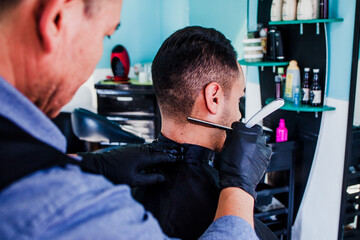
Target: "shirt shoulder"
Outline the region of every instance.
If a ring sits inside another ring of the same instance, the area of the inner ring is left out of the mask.
[[[0,239],[82,239],[87,238],[110,239],[118,238],[123,239],[166,239],[154,217],[132,198],[129,187],[125,185],[115,186],[104,178],[98,175],[83,173],[77,166],[69,165],[64,168],[56,167],[50,169],[39,171],[14,183],[0,193]]]
[[[229,216],[224,216],[220,218],[213,222],[203,235],[198,240],[231,239],[235,239],[244,240],[242,239],[251,240],[257,240],[259,239],[250,224],[240,217],[228,215]]]

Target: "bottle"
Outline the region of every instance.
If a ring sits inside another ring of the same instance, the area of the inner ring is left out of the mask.
[[[329,0],[324,0],[324,19],[327,19],[329,16]]]
[[[319,0],[319,18],[322,19],[324,18],[324,0]]]
[[[271,12],[270,17],[271,21],[281,21],[282,17],[282,10],[283,0],[273,0],[272,3],[271,8]]]
[[[319,17],[319,0],[312,0],[313,8],[313,15],[312,19],[318,19]]]
[[[327,19],[328,17],[328,0],[320,0],[319,3],[319,13],[320,19]]]
[[[284,98],[290,101],[294,101],[295,90],[296,88],[300,88],[300,72],[299,68],[297,64],[297,61],[294,60],[290,61],[289,67],[287,69]]]
[[[280,119],[279,126],[276,130],[276,142],[284,142],[288,140],[288,131],[285,125],[285,121],[284,119]]]
[[[297,88],[295,89],[294,98],[294,106],[299,106],[300,104],[300,92],[299,88]]]
[[[282,37],[280,30],[276,30],[275,33],[274,38],[275,36],[275,43],[276,61],[281,62],[285,60]]]
[[[277,28],[273,27],[269,29],[267,39],[267,54],[266,56],[267,60],[271,61],[275,61],[276,59],[276,46],[275,35],[276,29]]]
[[[296,16],[297,0],[283,0],[282,15],[282,20],[285,21],[291,21],[296,19]]]
[[[298,1],[297,10],[297,19],[300,20],[305,20],[312,19],[313,17],[313,0],[300,0]]]
[[[319,84],[319,69],[314,69],[313,72],[313,82],[310,89],[310,104],[313,106],[320,106],[322,103],[322,92],[321,88]]]
[[[309,82],[310,78],[310,68],[304,68],[304,75],[301,90],[301,103],[304,104],[308,105],[310,102],[310,86]]]
[[[258,25],[259,29],[259,35],[261,39],[261,45],[263,49],[262,51],[264,56],[265,57],[267,53],[267,28],[266,28],[261,24]]]
[[[282,87],[281,92],[282,90],[281,95],[282,96],[284,96],[286,83],[286,73],[284,68],[281,68],[285,71],[284,72],[282,75],[281,83]]]
[[[281,98],[282,94],[282,75],[284,72],[284,68],[280,67],[278,69],[278,75],[275,76],[275,89],[276,87],[275,97],[276,99]]]

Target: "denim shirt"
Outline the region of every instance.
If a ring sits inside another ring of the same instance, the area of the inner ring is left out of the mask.
[[[82,172],[78,166],[70,165],[63,167],[54,167],[38,171],[24,177],[10,185],[0,192],[0,239],[168,239],[163,233],[156,219],[131,197],[129,186],[123,185],[114,185],[102,176]],[[65,151],[66,141],[54,124],[24,96],[0,77],[0,116],[5,117],[35,138],[63,152]],[[246,221],[236,216],[225,216],[214,221],[200,239],[257,239],[254,231]]]
[[[0,116],[6,117],[35,138],[46,143],[62,152],[66,152],[66,138],[61,132],[44,113],[39,110],[36,106],[21,93],[11,85],[0,77]]]

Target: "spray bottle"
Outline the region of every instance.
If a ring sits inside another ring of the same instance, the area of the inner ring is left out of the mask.
[[[279,126],[276,130],[276,142],[284,142],[288,140],[288,131],[285,125],[285,121],[284,119],[280,119]]]

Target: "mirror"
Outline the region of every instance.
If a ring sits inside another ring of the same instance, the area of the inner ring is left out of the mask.
[[[357,78],[356,84],[355,97],[354,112],[353,127],[355,128],[359,128],[360,126],[360,59],[358,59],[358,63]]]
[[[349,114],[347,132],[346,153],[345,157],[344,172],[340,219],[338,239],[360,239],[360,68],[359,49],[360,27],[360,0],[357,0],[354,34],[353,57],[350,88],[349,107]]]

